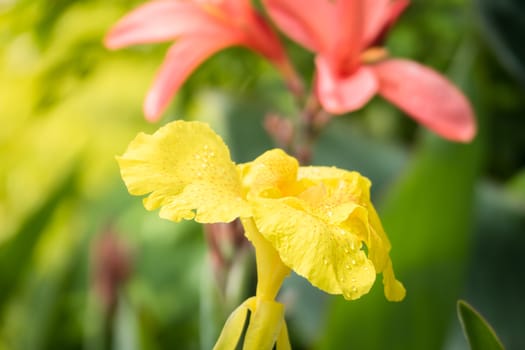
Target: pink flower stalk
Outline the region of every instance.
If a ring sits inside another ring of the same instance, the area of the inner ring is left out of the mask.
[[[249,0],[161,0],[149,2],[132,11],[118,22],[110,31],[105,39],[105,45],[113,50],[131,45],[176,40],[169,50],[165,59],[144,102],[144,110],[147,120],[157,121],[173,96],[190,74],[205,60],[218,51],[228,47],[238,45],[247,47],[261,54],[273,63],[289,81],[293,83],[293,72],[278,38],[268,25],[250,4]]]
[[[443,76],[431,69],[409,60],[387,58],[386,50],[375,46],[384,33],[408,5],[408,0],[263,0],[270,16],[281,30],[304,47],[316,53],[316,72],[315,89],[318,99],[325,110],[332,114],[341,114],[359,109],[371,99],[375,94],[379,94],[397,106],[417,121],[446,139],[465,142],[472,140],[476,131],[474,116],[470,104],[461,92]]]

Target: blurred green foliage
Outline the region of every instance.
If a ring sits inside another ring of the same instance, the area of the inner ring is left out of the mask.
[[[0,152],[0,349],[104,349],[208,349],[229,310],[253,285],[251,278],[227,299],[215,290],[201,227],[192,223],[173,224],[144,211],[140,201],[128,195],[120,179],[114,158],[139,131],[152,132],[157,126],[144,123],[140,105],[167,45],[144,46],[109,53],[100,43],[109,26],[140,1],[22,0],[0,2]],[[489,1],[450,0],[435,2],[415,0],[386,41],[392,55],[413,58],[448,74],[468,94],[476,109],[480,126],[479,136],[472,145],[454,145],[427,134],[393,107],[378,98],[360,112],[331,121],[315,148],[314,163],[358,170],[372,179],[374,196],[393,246],[392,256],[397,273],[408,289],[407,299],[401,303],[387,303],[378,282],[371,294],[353,303],[323,294],[297,276],[290,277],[280,296],[286,302],[293,349],[461,349],[467,346],[455,315],[455,303],[460,297],[472,303],[490,322],[508,350],[525,348],[521,333],[525,326],[525,257],[525,91],[519,82],[524,60],[516,32],[505,28],[522,25],[525,15],[519,0],[508,0],[494,9]],[[226,140],[236,161],[248,161],[273,145],[261,126],[266,113],[294,114],[297,109],[272,66],[254,54],[235,47],[217,54],[192,75],[176,98],[164,121],[180,117],[208,121]],[[123,256],[131,268],[128,278],[115,288],[117,304],[109,312],[98,291],[97,245],[108,233],[117,237],[130,253]],[[288,42],[291,55],[309,81],[312,75],[311,54]],[[251,266],[249,253],[233,264],[240,269],[232,284],[250,275],[240,267]]]

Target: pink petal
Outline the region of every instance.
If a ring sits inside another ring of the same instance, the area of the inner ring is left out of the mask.
[[[368,46],[377,36],[384,26],[388,18],[389,10],[388,12],[390,0],[359,0],[363,2],[363,13],[365,26],[363,36],[363,46]]]
[[[253,12],[253,8],[250,0],[223,0],[219,2],[215,2],[217,6],[221,7],[227,14],[233,18],[245,18],[249,16]],[[213,1],[210,2],[214,3]]]
[[[333,4],[334,10],[334,17],[332,23],[336,26],[337,30],[331,41],[330,46],[325,54],[332,56],[335,64],[339,66],[353,67],[359,64],[359,58],[362,45],[363,37],[367,19],[363,16],[365,9],[363,1],[342,0],[338,0]]]
[[[371,69],[366,66],[360,67],[350,75],[339,76],[322,56],[317,56],[316,61],[317,73],[316,80],[316,92],[321,104],[326,111],[333,114],[340,114],[359,109],[371,99],[376,93],[378,88],[376,79]]]
[[[306,3],[302,1],[294,0],[262,0],[271,18],[282,31],[288,36],[306,48],[312,51],[320,51],[330,47],[334,39],[337,38],[338,32],[334,19],[334,7],[330,0],[311,0]]]
[[[163,64],[158,72],[153,84],[148,93],[144,105],[144,111],[147,120],[152,121],[158,120],[172,98],[181,85],[196,68],[200,64],[214,53],[226,47],[237,44],[236,38],[232,37],[200,36],[199,37],[189,36],[181,39],[170,48]]]
[[[164,0],[162,1],[151,1],[137,8],[128,14],[118,22],[110,31],[105,39],[105,45],[110,48],[114,49],[137,44],[160,42],[174,39],[179,36],[186,34],[198,34],[207,35],[219,34],[225,30],[225,26],[212,16],[196,3],[183,1]]]
[[[276,34],[264,19],[264,18],[254,11],[250,11],[252,12],[247,14],[246,22],[238,28],[238,32],[242,32],[243,37],[244,36],[242,44],[247,47],[261,54],[278,66],[287,61],[286,55],[279,39]]]
[[[420,123],[448,140],[468,142],[472,140],[476,132],[476,125],[473,111],[468,101],[461,91],[457,88],[442,75],[431,69],[412,61],[397,59],[393,59],[382,62],[371,67],[376,74],[379,82],[379,93],[385,98],[397,106]]]
[[[367,46],[374,45],[382,44],[383,38],[390,28],[394,24],[410,3],[410,0],[394,0],[389,2],[387,10],[382,16],[373,28],[369,28],[369,32],[367,32],[365,42]]]
[[[408,6],[409,6],[410,2],[409,0],[395,0],[390,2],[388,13],[388,25],[390,25],[394,22],[395,22]]]

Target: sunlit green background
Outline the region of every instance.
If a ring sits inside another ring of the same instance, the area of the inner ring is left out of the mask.
[[[141,102],[168,45],[142,46],[110,53],[100,43],[111,24],[140,1],[2,0],[0,10],[0,349],[210,349],[231,305],[252,293],[253,279],[242,283],[248,287],[226,303],[215,288],[201,227],[192,223],[173,224],[143,210],[140,199],[128,195],[119,175],[114,156],[122,153],[138,131],[152,132],[161,124],[176,118],[207,120],[226,140],[236,161],[248,161],[273,145],[261,126],[265,114],[274,112],[289,116],[297,112],[292,100],[272,66],[253,53],[238,48],[226,50],[205,63],[186,83],[160,124],[154,126],[143,121]],[[325,295],[295,275],[288,279],[279,298],[286,304],[293,349],[467,349],[454,308],[458,298],[466,299],[488,319],[508,349],[525,349],[525,149],[525,8],[519,0],[498,1],[484,0],[414,1],[386,42],[393,55],[419,60],[446,74],[466,92],[476,109],[480,134],[471,145],[452,144],[427,133],[379,97],[361,111],[333,120],[323,133],[315,149],[314,163],[356,169],[373,180],[373,196],[393,245],[392,256],[396,272],[407,288],[407,298],[401,303],[388,303],[383,296],[380,280],[370,294],[355,302]],[[100,283],[100,263],[123,263],[126,277],[112,290],[119,290],[111,323],[96,285]],[[312,56],[287,41],[293,59],[308,81],[312,74]],[[116,241],[118,245],[102,260],[100,250]]]

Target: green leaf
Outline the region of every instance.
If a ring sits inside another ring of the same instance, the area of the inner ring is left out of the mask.
[[[463,300],[459,300],[457,304],[457,312],[465,335],[470,345],[471,350],[503,350],[504,348],[498,337],[492,328],[488,323],[473,307]]]

